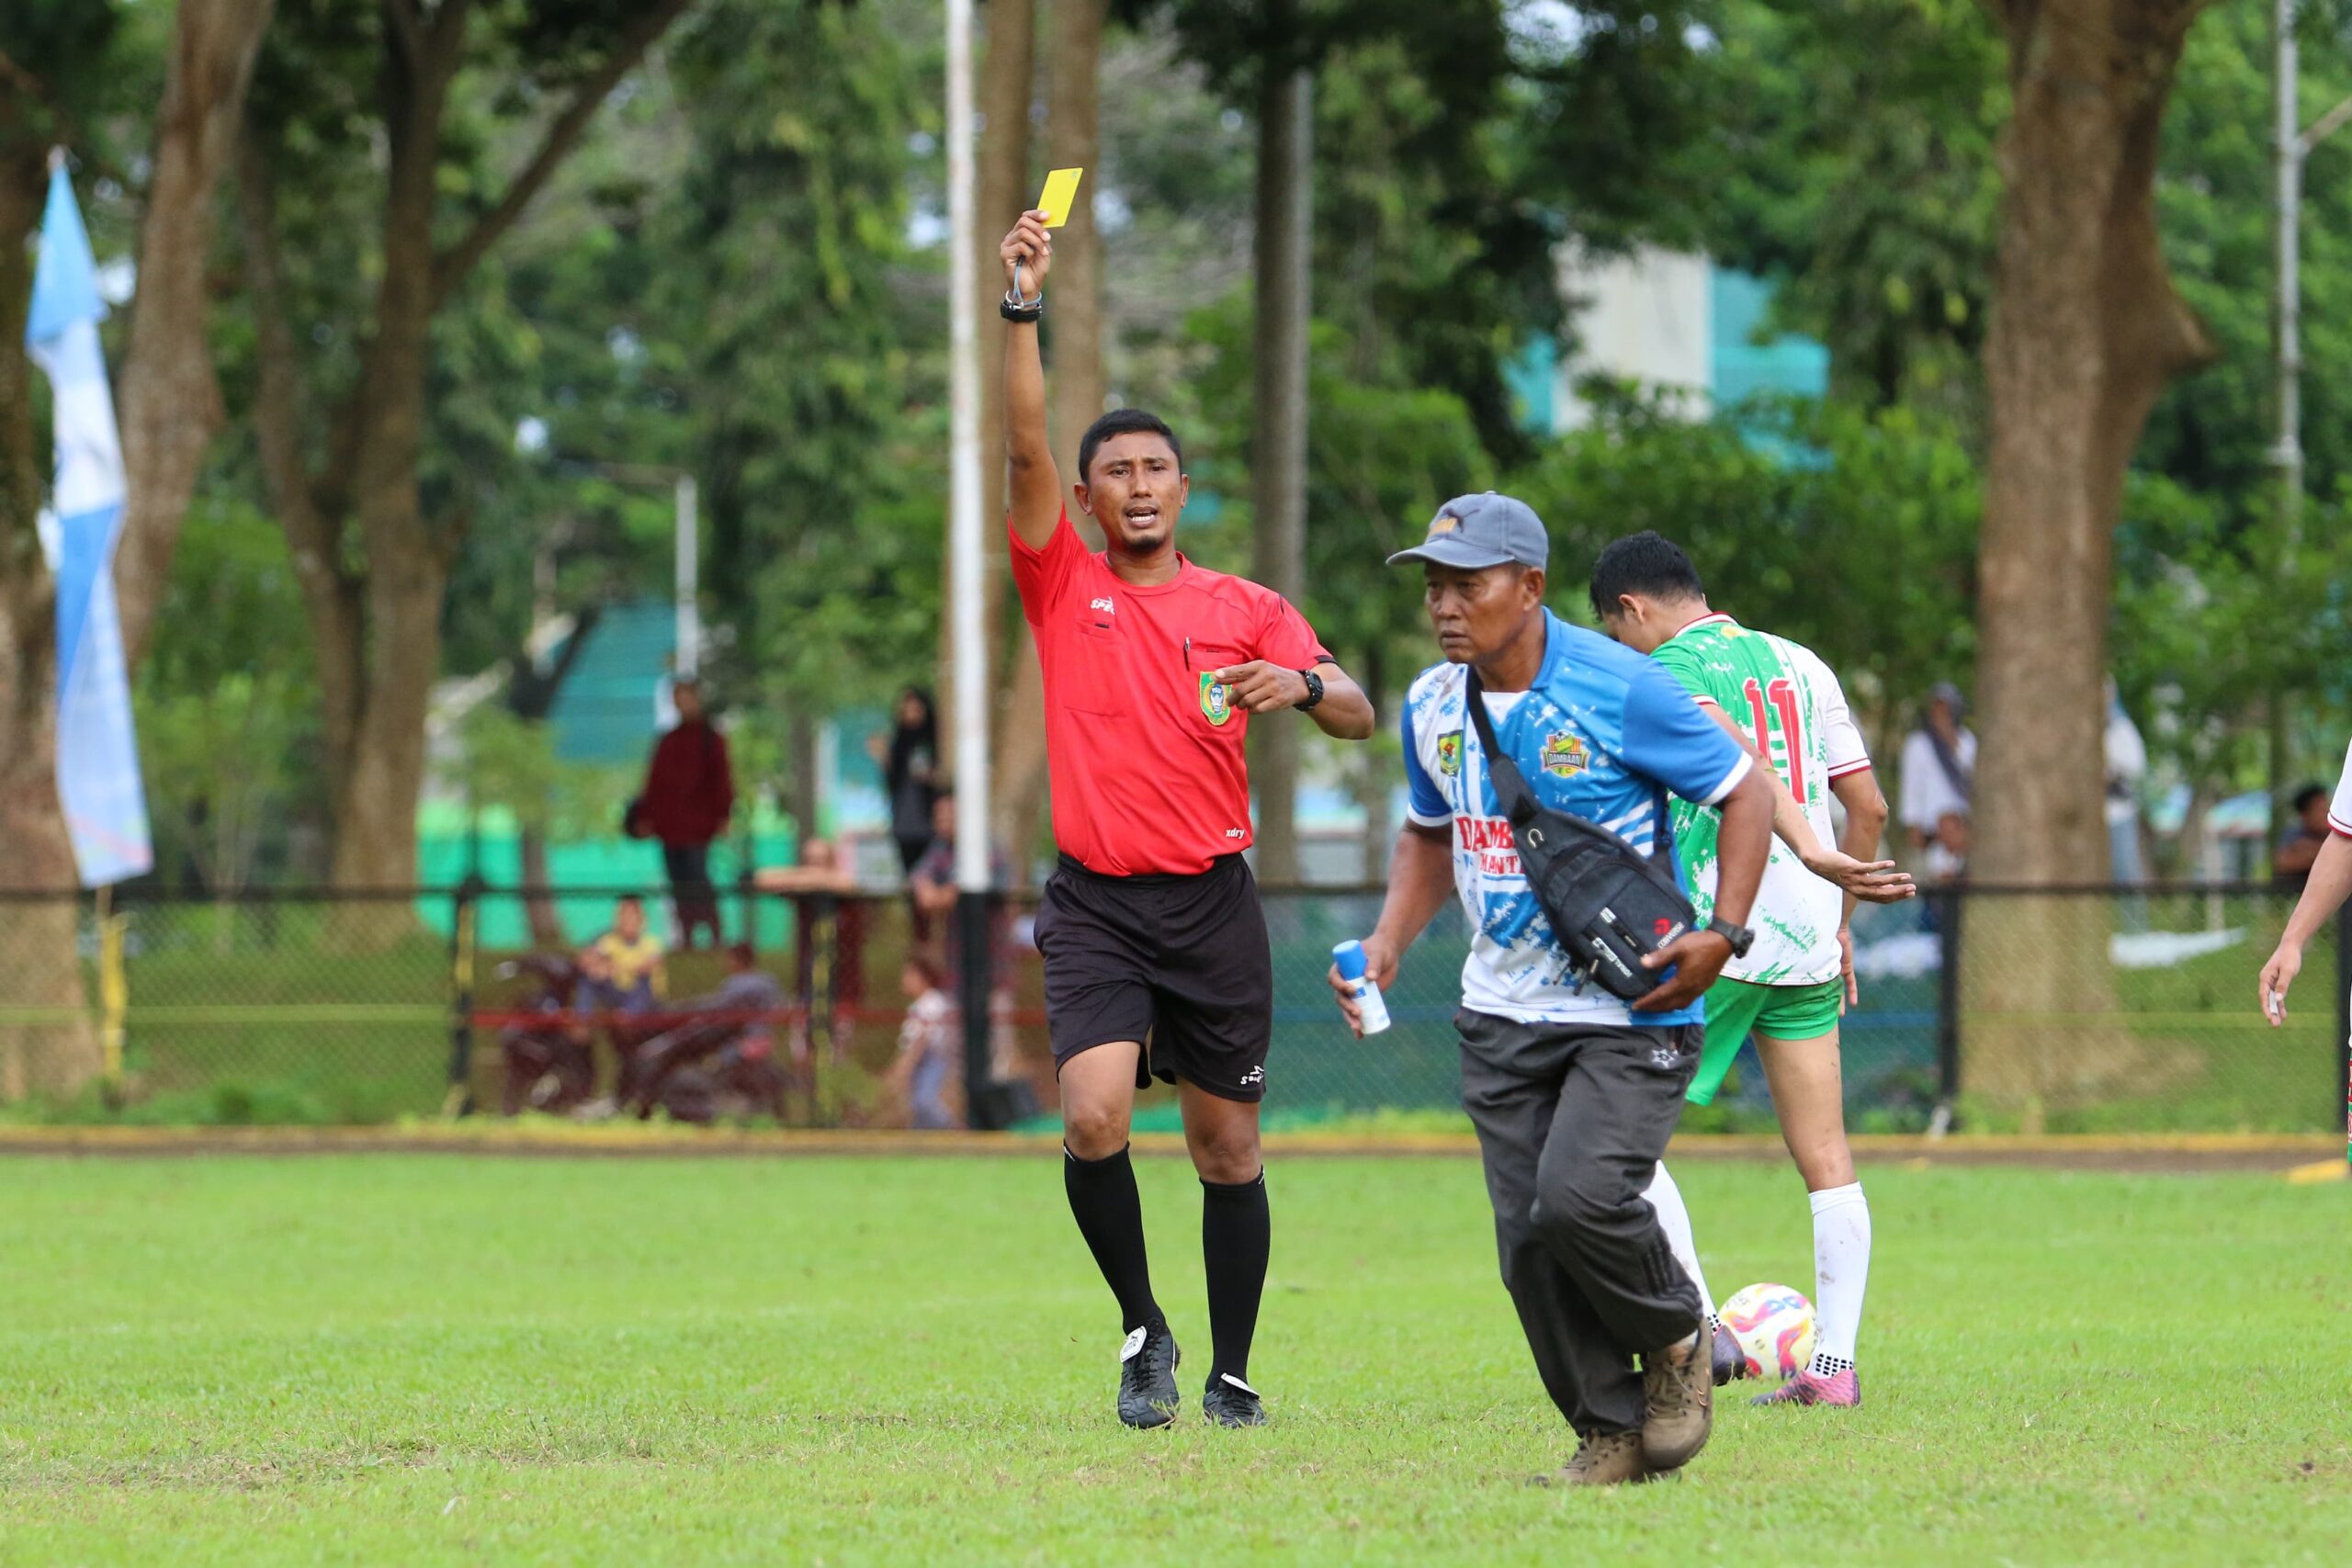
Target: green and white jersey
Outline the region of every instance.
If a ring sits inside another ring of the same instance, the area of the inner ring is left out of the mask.
[[[1713,614],[1682,629],[1654,654],[1702,704],[1717,706],[1747,732],[1804,809],[1815,835],[1826,847],[1834,843],[1829,785],[1832,779],[1870,768],[1871,763],[1838,680],[1823,660],[1801,644],[1741,626],[1728,615]],[[1807,871],[1795,854],[1776,838],[1748,924],[1756,934],[1750,953],[1727,964],[1723,976],[1763,985],[1812,985],[1839,977],[1841,960],[1836,935],[1844,912],[1841,889]],[[1717,873],[1720,811],[1674,797],[1671,807],[1678,851],[1690,877],[1700,920],[1712,918]]]

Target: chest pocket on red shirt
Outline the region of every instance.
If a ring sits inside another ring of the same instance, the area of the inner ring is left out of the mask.
[[[1235,668],[1250,661],[1246,650],[1233,644],[1193,640],[1189,650],[1190,681],[1201,720],[1213,730],[1238,735],[1243,726],[1235,721],[1240,716],[1239,710],[1234,706],[1228,692],[1209,679],[1216,671]]]
[[[1083,605],[1074,615],[1075,632],[1068,647],[1076,657],[1075,667],[1062,671],[1057,695],[1060,705],[1073,711],[1114,718],[1128,713],[1130,675],[1125,637],[1116,623],[1115,613]]]

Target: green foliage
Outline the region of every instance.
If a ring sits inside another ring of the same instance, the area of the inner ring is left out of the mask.
[[[75,143],[86,136],[91,117],[123,104],[124,73],[118,71],[112,53],[129,7],[115,0],[13,0],[0,11],[0,93],[8,100],[0,118],[0,147],[14,158],[53,143]]]
[[[713,587],[734,630],[741,689],[819,711],[880,696],[924,662],[935,637],[944,532],[944,418],[936,403],[938,319],[905,246],[910,173],[908,134],[933,113],[917,92],[906,8],[739,0],[712,7],[672,54],[693,149],[662,229],[667,259],[653,291],[661,325],[684,369],[709,521]],[[823,61],[821,72],[779,70],[797,61]]]
[[[1551,603],[1561,614],[1589,620],[1586,570],[1601,546],[1621,535],[1654,527],[1690,550],[1718,607],[1815,649],[1847,680],[1866,720],[1883,734],[1899,708],[1937,680],[1961,676],[1970,668],[1975,534],[1981,509],[1974,463],[1956,436],[1900,407],[1874,413],[1842,403],[1770,405],[1713,422],[1688,423],[1635,396],[1604,400],[1592,424],[1559,440],[1509,486],[1544,516],[1554,534]]]
[[[485,701],[469,710],[459,728],[459,760],[450,780],[474,808],[503,808],[522,830],[560,837],[600,835],[612,829],[616,802],[628,798],[637,776],[636,770],[563,761],[556,756],[553,728],[547,721],[519,717],[503,703]]]
[[[1524,459],[1530,447],[1513,415],[1501,367],[1531,336],[1556,333],[1560,320],[1553,243],[1570,231],[1603,246],[1696,231],[1676,220],[1701,191],[1682,175],[1681,153],[1706,131],[1695,7],[1607,0],[1560,16],[1489,0],[1262,6],[1238,0],[1176,0],[1127,6],[1132,14],[1165,13],[1214,85],[1247,111],[1265,71],[1306,66],[1316,71],[1316,314],[1363,338],[1412,384],[1446,390],[1469,410],[1489,457],[1501,464]]]
[[[1695,150],[1716,175],[1702,231],[1715,258],[1779,281],[1773,324],[1827,343],[1837,393],[1883,409],[1904,405],[1976,446],[1999,190],[1995,142],[2008,108],[2002,42],[1973,0],[1727,0],[1714,55],[1724,128]],[[2344,636],[2343,605],[2325,601],[2332,564],[2308,550],[2301,564],[2285,561],[2270,451],[2275,416],[2271,326],[2273,177],[2267,11],[2258,6],[2214,6],[2190,33],[2165,123],[2156,191],[2163,245],[2178,290],[2212,335],[2219,359],[2166,389],[2139,450],[2118,537],[2111,660],[2128,707],[2140,717],[2156,755],[2209,793],[2258,784],[2255,703],[2273,689],[2309,709],[2330,678],[2323,648]],[[2306,542],[2330,538],[2352,463],[2352,411],[2328,366],[2352,362],[2352,141],[2340,138],[2316,150],[2307,169],[2301,268],[2305,344]],[[2301,89],[2306,124],[2352,92],[2340,6],[2306,6]],[[1967,648],[1956,638],[1951,673],[1965,669]],[[1900,637],[1910,617],[1870,629]],[[2199,650],[2233,649],[2220,662]]]
[[[1385,564],[1385,558],[1449,497],[1477,487],[1487,464],[1467,409],[1451,391],[1415,387],[1390,366],[1385,376],[1355,373],[1363,344],[1329,321],[1317,321],[1310,339],[1308,452],[1308,593],[1303,608],[1330,650],[1378,696],[1428,661],[1428,633],[1419,612],[1419,578]],[[1194,316],[1191,334],[1215,353],[1199,381],[1204,429],[1187,459],[1196,479],[1228,492],[1227,515],[1245,526],[1250,518],[1237,455],[1246,451],[1250,431],[1250,317],[1239,300]],[[1242,529],[1221,527],[1196,555],[1209,564],[1246,570]]]
[[[301,633],[303,608],[282,534],[271,520],[243,501],[215,491],[191,511],[134,687],[134,707],[159,866],[168,878],[231,888],[287,867],[289,827],[318,817],[324,809],[315,766],[317,729],[311,643]]]
[[[2216,6],[2190,34],[2165,132],[2158,204],[2165,254],[2176,285],[2221,350],[2217,361],[2171,388],[2153,416],[2138,462],[2228,502],[2222,525],[2233,532],[2255,527],[2268,514],[2278,480],[2269,460],[2275,416],[2271,314],[2274,305],[2272,94],[2267,7]],[[2300,265],[2305,372],[2301,380],[2307,491],[2314,498],[2335,499],[2352,480],[2352,396],[2339,369],[2352,363],[2352,134],[2340,132],[2313,150],[2305,170]],[[2301,118],[2306,125],[2352,94],[2352,58],[2341,41],[2303,52],[2300,68]]]
[[[1722,264],[1781,281],[1774,324],[1817,338],[1830,347],[1837,389],[1880,408],[1910,400],[1952,413],[1971,413],[1983,394],[1976,363],[1988,319],[1999,186],[1994,142],[2009,109],[2001,44],[1977,0],[1728,0],[1721,15],[1719,49],[1706,58],[1712,100],[1722,115],[1713,133],[1690,143],[1691,177],[1707,187],[1692,222],[1703,247]]]

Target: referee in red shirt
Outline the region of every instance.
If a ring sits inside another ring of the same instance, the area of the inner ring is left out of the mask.
[[[1176,1413],[1178,1348],[1151,1291],[1140,1204],[1127,1148],[1134,1096],[1156,1076],[1178,1086],[1187,1145],[1204,1188],[1202,1238],[1214,1351],[1203,1406],[1222,1426],[1256,1426],[1266,1417],[1246,1371],[1267,1267],[1270,1228],[1258,1128],[1272,1020],[1272,972],[1264,917],[1242,852],[1252,842],[1243,739],[1253,716],[1300,708],[1329,735],[1360,740],[1374,732],[1373,708],[1291,604],[1261,585],[1196,567],[1175,549],[1172,534],[1189,491],[1177,438],[1158,417],[1132,408],[1106,413],[1083,434],[1072,497],[1102,528],[1108,549],[1091,554],[1069,522],[1048,440],[1038,332],[1052,243],[1041,212],[1025,213],[1000,249],[1008,277],[1005,377],[1012,573],[1042,664],[1057,870],[1045,888],[1035,928],[1065,1124],[1067,1194],[1079,1226],[1118,1303],[1125,1330],[1117,1411],[1129,1427],[1160,1427]]]

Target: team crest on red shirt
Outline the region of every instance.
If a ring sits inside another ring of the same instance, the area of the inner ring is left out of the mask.
[[[1542,767],[1546,772],[1562,778],[1572,777],[1589,766],[1589,751],[1584,738],[1571,731],[1558,729],[1546,736],[1542,753]]]
[[[1204,672],[1200,675],[1199,706],[1211,726],[1224,726],[1231,716],[1230,698],[1226,685],[1218,681],[1213,673]]]

